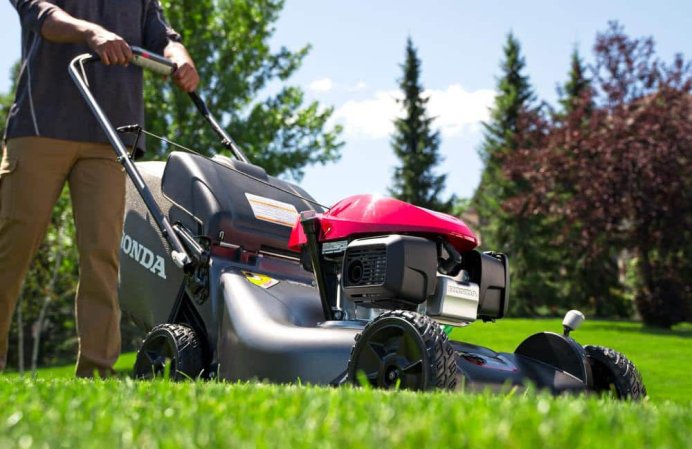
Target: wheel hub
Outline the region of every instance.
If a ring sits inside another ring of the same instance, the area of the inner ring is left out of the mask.
[[[366,348],[368,352],[367,356],[362,359],[360,366],[366,374],[372,384],[384,388],[390,388],[399,386],[406,388],[420,389],[423,380],[422,363],[423,352],[415,341],[415,336],[410,335],[409,330],[404,326],[388,326],[371,336]]]
[[[402,367],[395,365],[391,365],[384,369],[383,378],[383,382],[386,387],[394,386],[400,378],[401,380],[402,372]]]

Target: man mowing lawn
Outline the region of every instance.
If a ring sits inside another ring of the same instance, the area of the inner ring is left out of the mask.
[[[15,99],[9,114],[0,167],[0,323],[0,371],[5,370],[9,327],[23,279],[48,227],[52,209],[65,183],[69,183],[76,227],[80,262],[80,276],[76,299],[76,309],[79,350],[76,369],[76,376],[109,375],[120,351],[120,311],[117,298],[118,250],[123,225],[125,177],[120,165],[115,159],[106,137],[68,77],[67,67],[72,57],[90,50],[96,53],[106,65],[120,65],[116,68],[96,65],[85,68],[92,83],[98,86],[98,99],[115,126],[143,122],[142,73],[140,68],[128,65],[132,57],[129,45],[136,45],[164,55],[178,65],[173,78],[182,91],[194,91],[199,80],[193,61],[180,41],[180,36],[166,23],[158,0],[74,0],[67,2],[31,0],[10,0],[18,13],[22,27],[22,62]]]

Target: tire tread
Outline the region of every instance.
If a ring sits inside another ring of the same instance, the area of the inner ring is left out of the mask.
[[[175,370],[170,373],[171,380],[179,381],[197,379],[203,371],[204,363],[201,342],[194,329],[186,325],[178,324],[164,323],[156,326],[149,332],[143,341],[142,348],[148,340],[162,337],[168,339],[173,345],[177,354],[175,366]],[[137,359],[134,370],[135,372],[135,377],[147,377],[140,373],[141,368],[138,369],[140,354],[138,350]]]
[[[641,375],[632,361],[622,354],[609,347],[592,345],[583,346],[595,377],[602,369],[607,369],[614,380],[613,384],[619,398],[628,400],[637,401],[644,399],[647,395],[647,391],[642,379]],[[606,392],[601,383],[604,379],[593,379],[596,383],[597,392]]]

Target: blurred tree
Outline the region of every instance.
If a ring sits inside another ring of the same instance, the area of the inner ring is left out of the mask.
[[[287,174],[299,181],[306,165],[338,160],[341,144],[339,140],[340,125],[327,130],[327,121],[332,113],[332,108],[321,108],[317,102],[305,103],[301,88],[285,85],[285,81],[298,69],[309,50],[309,45],[293,52],[283,47],[274,52],[269,46],[275,23],[284,4],[284,0],[193,0],[171,1],[163,0],[162,4],[169,22],[181,33],[185,45],[194,59],[202,81],[199,90],[220,123],[240,145],[252,162],[263,167],[270,174]],[[197,151],[209,155],[224,151],[216,138],[185,94],[157,76],[147,73],[148,80],[145,89],[146,119],[148,129],[190,146]],[[162,158],[167,151],[167,147],[150,138],[148,158]]]
[[[504,242],[499,234],[505,218],[501,206],[503,200],[507,195],[507,191],[513,187],[502,171],[502,159],[517,149],[521,129],[519,121],[522,113],[528,110],[534,100],[534,95],[527,76],[523,74],[525,63],[518,40],[510,32],[503,50],[504,58],[501,64],[502,74],[497,83],[497,93],[491,112],[489,121],[483,124],[485,129],[484,140],[480,149],[480,155],[484,165],[481,181],[473,199],[473,204],[479,216],[483,242],[486,247],[495,247]]]
[[[634,258],[633,266],[637,274],[635,283],[637,308],[646,323],[664,327],[692,319],[692,292],[689,280],[692,276],[692,265],[688,256],[692,250],[692,64],[678,55],[669,66],[655,57],[653,39],[632,39],[625,35],[621,26],[613,22],[607,31],[598,35],[594,49],[595,55],[593,108],[585,118],[587,97],[562,121],[550,127],[541,146],[521,149],[506,164],[507,174],[532,185],[531,190],[508,201],[511,210],[532,210],[536,215],[546,214],[561,217],[564,234],[575,233],[572,223],[579,222],[578,235],[570,237],[574,253],[593,258],[611,257],[606,248],[629,252]],[[569,194],[555,194],[564,185],[572,186]]]
[[[393,183],[390,193],[398,199],[426,208],[443,212],[451,212],[456,198],[441,200],[440,196],[445,186],[446,175],[436,175],[433,170],[442,160],[439,151],[439,131],[432,131],[433,118],[429,117],[426,109],[429,98],[423,94],[423,88],[420,82],[420,68],[421,64],[410,36],[407,40],[405,61],[402,67],[404,73],[398,84],[403,92],[403,99],[396,101],[403,106],[404,117],[395,119],[395,132],[391,141],[392,148],[401,162],[401,166],[395,168]]]
[[[4,136],[7,118],[10,109],[14,101],[14,94],[16,87],[16,83],[20,67],[20,61],[16,61],[12,66],[9,73],[11,82],[10,90],[6,93],[0,93],[0,126],[2,130],[2,136]]]
[[[0,94],[0,125],[2,128],[2,134],[4,137],[4,132],[7,118],[9,111],[14,99],[14,93],[8,93],[6,94]]]
[[[586,225],[582,220],[574,220],[569,223],[571,230],[565,237],[559,247],[562,252],[559,283],[565,296],[562,302],[571,307],[585,307],[598,317],[629,317],[632,311],[631,304],[627,299],[619,278],[618,249],[609,244],[604,236],[599,236],[597,246],[600,250],[593,252],[581,252],[581,228]],[[578,118],[586,125],[594,109],[594,92],[591,80],[587,75],[587,70],[576,48],[572,53],[567,81],[558,91],[561,109],[554,113],[553,119],[555,126],[579,126],[574,120]],[[573,185],[569,181],[555,184],[553,196],[574,197]],[[554,230],[559,234],[559,229]]]

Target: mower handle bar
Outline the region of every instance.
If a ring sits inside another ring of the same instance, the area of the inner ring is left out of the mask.
[[[171,247],[170,256],[177,267],[184,269],[188,268],[193,262],[169,221],[156,202],[152,194],[138,170],[129,156],[126,148],[109,119],[105,114],[91,92],[84,69],[84,64],[100,60],[97,56],[88,53],[75,57],[69,64],[68,71],[78,90],[88,105],[112,146],[116,154],[118,162],[123,166],[157,225],[162,235],[169,243]]]
[[[175,229],[171,225],[167,217],[162,211],[135,165],[129,156],[126,148],[109,119],[103,111],[91,92],[83,65],[101,60],[97,55],[86,53],[73,58],[68,67],[68,72],[82,96],[91,110],[117,155],[118,162],[122,164],[156,223],[163,237],[167,240],[171,247],[170,255],[176,265],[186,271],[192,269],[200,261],[186,249]],[[172,75],[177,68],[176,64],[164,57],[133,46],[131,48],[133,55],[132,63],[141,67],[166,76]],[[247,158],[233,140],[220,126],[208,109],[206,103],[194,92],[188,93],[197,108],[220,138],[222,145],[232,152],[236,158],[243,162],[248,162]]]
[[[249,161],[243,152],[234,140],[220,125],[207,106],[205,102],[196,92],[193,91],[188,94],[198,110],[221,140],[221,144],[235,156],[235,158],[245,163],[249,163]],[[131,61],[133,64],[164,76],[171,76],[177,69],[177,65],[172,61],[160,55],[148,51],[136,46],[130,46],[134,58]],[[72,61],[71,66],[77,61],[81,65],[98,61],[101,59],[96,55],[90,54],[86,54],[77,57]],[[83,72],[81,77],[86,78]]]
[[[193,91],[188,93],[191,99],[200,113],[207,121],[210,125],[215,133],[221,138],[221,144],[232,153],[240,161],[247,163],[248,160],[231,136],[226,133],[216,120],[209,110],[205,102],[196,92]],[[133,46],[131,48],[133,55],[132,63],[141,67],[162,75],[167,76],[172,75],[177,69],[177,65],[168,59],[160,55],[149,52],[139,47]]]

